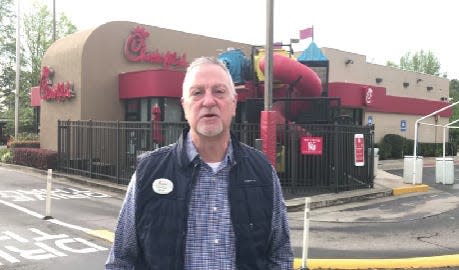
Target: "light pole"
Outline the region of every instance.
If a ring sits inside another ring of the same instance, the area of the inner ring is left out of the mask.
[[[53,43],[56,39],[56,13],[55,4],[55,0],[53,0]]]
[[[272,78],[273,60],[273,10],[274,0],[267,0],[266,21],[266,34],[265,65],[264,76],[265,74],[264,91],[264,111],[270,111],[272,107],[272,90],[273,82]]]
[[[19,115],[19,104],[20,74],[20,0],[17,0],[17,16],[16,37],[16,79],[15,100],[15,137],[16,139],[18,135]]]
[[[270,161],[273,166],[276,166],[276,130],[275,113],[272,109],[272,94],[273,80],[272,76],[273,66],[273,5],[274,0],[266,0],[266,30],[265,59],[264,74],[265,78],[264,85],[264,109],[261,113],[260,122],[260,136],[262,140],[262,149]]]

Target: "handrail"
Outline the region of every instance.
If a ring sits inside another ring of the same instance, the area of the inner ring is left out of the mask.
[[[415,185],[416,183],[416,170],[417,150],[418,130],[418,126],[422,123],[419,121],[421,121],[436,114],[452,107],[458,104],[459,104],[459,101],[457,101],[453,103],[440,109],[420,118],[415,122],[414,144],[413,151],[413,168],[412,179],[413,183],[411,184]]]

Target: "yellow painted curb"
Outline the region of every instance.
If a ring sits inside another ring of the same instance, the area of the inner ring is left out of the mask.
[[[371,268],[386,269],[391,269],[424,268],[447,267],[459,266],[459,254],[452,254],[454,255],[449,255],[426,257],[405,258],[393,259],[307,259],[307,265],[309,269],[367,269]],[[300,258],[295,258],[294,263],[294,269],[300,269],[302,261]]]
[[[91,230],[87,232],[89,234],[108,241],[113,243],[114,239],[114,233],[110,231],[106,230]]]
[[[393,188],[393,195],[396,196],[409,193],[420,192],[427,192],[429,188],[429,186],[424,184],[421,184],[417,185],[407,186],[403,187]]]

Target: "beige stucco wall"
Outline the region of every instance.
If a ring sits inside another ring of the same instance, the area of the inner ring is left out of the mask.
[[[375,128],[375,141],[380,142],[384,135],[389,133],[392,134],[396,134],[413,140],[416,120],[417,120],[421,117],[413,115],[382,113],[372,112],[365,112],[364,119],[368,119],[368,115],[372,117]],[[434,116],[421,121],[418,130],[418,137],[420,142],[435,142],[440,143],[443,139],[443,130],[442,126],[448,123],[448,118],[439,118],[436,123]],[[400,129],[400,120],[406,120],[406,131],[402,132]],[[448,134],[446,131],[446,139],[448,139]]]
[[[123,102],[119,98],[118,75],[124,72],[163,68],[158,64],[131,62],[124,56],[124,44],[131,31],[138,26],[144,27],[150,34],[146,42],[147,51],[157,51],[164,53],[168,51],[175,52],[179,55],[186,54],[188,61],[200,56],[215,56],[230,47],[242,49],[249,56],[251,45],[198,35],[130,22],[109,22],[94,29],[74,34],[55,42],[48,50],[41,64],[52,67],[55,71],[54,82],[74,81],[75,98],[69,101],[58,103],[51,101],[41,101],[41,128],[40,141],[43,148],[57,150],[57,120],[123,120],[125,115]]]
[[[397,68],[380,65],[367,62],[366,56],[330,48],[320,48],[329,60],[330,69],[329,70],[329,82],[346,82],[373,85],[385,87],[388,95],[416,98],[440,101],[440,97],[449,97],[449,80],[445,78],[417,72],[407,71],[401,70]],[[376,83],[376,78],[382,78],[382,83]],[[353,64],[345,64],[347,60],[352,60]],[[402,85],[405,81],[409,84],[406,88]],[[428,86],[432,87],[432,90],[427,90]]]
[[[379,86],[386,88],[386,94],[388,95],[440,101],[442,97],[449,98],[449,79],[422,73],[401,70],[397,68],[380,65],[367,62],[366,56],[330,48],[320,48],[329,60],[329,82],[345,82]],[[361,123],[367,123],[368,116],[372,116],[375,127],[375,139],[378,143],[385,134],[398,134],[406,137],[410,139],[414,139],[414,127],[415,121],[424,115],[411,115],[384,113],[365,112]],[[419,140],[423,142],[442,142],[442,127],[435,127],[422,125],[419,131]],[[400,122],[402,119],[407,121],[407,132],[403,133],[400,130]],[[444,125],[448,123],[449,117],[440,117],[436,125]],[[434,116],[422,122],[433,124],[435,121]],[[375,78],[381,78],[383,82],[377,83]],[[346,64],[346,60],[352,60],[352,63]],[[408,83],[408,87],[404,87],[403,83]],[[432,87],[432,90],[427,90],[427,86]],[[445,137],[448,138],[448,129]]]
[[[81,119],[81,112],[82,94],[81,90],[82,78],[81,73],[83,48],[87,37],[91,34],[91,30],[76,33],[63,39],[58,40],[50,46],[42,60],[42,66],[50,66],[54,71],[54,75],[52,79],[53,83],[70,81],[74,84],[73,88],[75,92],[75,98],[68,101],[61,102],[41,100],[40,129],[40,143],[42,148],[57,150],[57,120],[76,120]]]

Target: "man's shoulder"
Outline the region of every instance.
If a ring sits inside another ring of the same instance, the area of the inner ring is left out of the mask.
[[[171,152],[175,148],[176,144],[177,143],[174,143],[169,145],[161,147],[151,151],[146,152],[142,154],[137,157],[138,162],[140,162],[158,158],[161,158]]]
[[[266,156],[263,152],[256,148],[248,145],[244,143],[240,142],[241,148],[247,157],[251,158],[256,157],[261,159],[261,160],[266,162],[269,163],[269,162]]]

